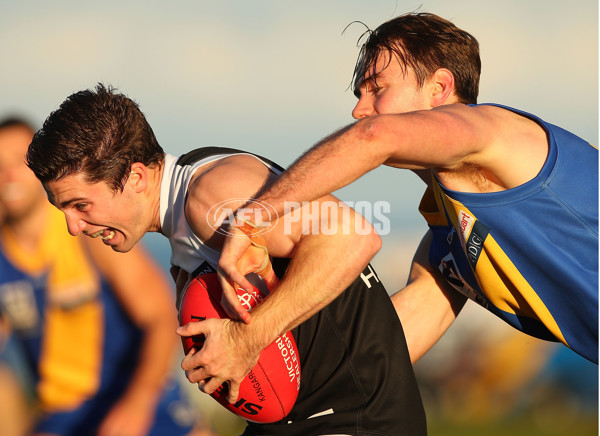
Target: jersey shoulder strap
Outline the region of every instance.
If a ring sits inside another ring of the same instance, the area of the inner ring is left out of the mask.
[[[208,147],[204,147],[193,150],[180,156],[176,163],[178,165],[182,166],[189,165],[214,155],[231,154],[240,154],[240,153],[253,155],[268,164],[280,171],[284,172],[284,168],[269,159],[259,155],[246,151],[231,148],[210,146]]]

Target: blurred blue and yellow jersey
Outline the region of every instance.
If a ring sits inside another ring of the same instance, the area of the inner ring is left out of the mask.
[[[441,272],[452,286],[521,331],[542,339],[559,341],[593,362],[598,362],[598,150],[587,142],[561,128],[545,122],[530,114],[506,108],[536,121],[548,133],[549,153],[543,168],[534,179],[513,189],[491,193],[469,193],[452,191],[442,186],[433,173],[433,188],[428,188],[421,201],[420,211],[427,221],[433,235],[429,256],[430,263]]]
[[[24,250],[4,227],[0,229],[0,312],[9,320],[13,333],[29,364],[42,415],[36,428],[36,432],[67,435],[81,435],[94,434],[98,424],[127,388],[138,362],[142,335],[124,310],[108,284],[95,268],[81,239],[68,234],[63,214],[49,204],[45,232],[39,247],[33,252]],[[184,404],[177,390],[170,389],[162,398],[157,410],[154,434],[184,435],[192,428],[189,421],[181,425],[168,415],[175,413],[177,405]]]

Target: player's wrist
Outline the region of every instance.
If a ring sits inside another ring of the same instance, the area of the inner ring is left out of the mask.
[[[265,240],[262,235],[267,229],[268,225],[261,224],[257,224],[252,220],[247,218],[245,213],[243,215],[236,213],[233,223],[235,230],[246,236],[254,246],[264,250],[264,257],[262,263],[257,270],[258,275],[262,275],[261,272],[268,272],[269,268],[269,255]]]
[[[272,343],[277,337],[271,338],[262,328],[258,328],[260,323],[255,322],[253,318],[250,323],[245,323],[233,320],[228,322],[231,337],[234,338],[234,345],[240,354],[246,355],[253,366],[258,358],[262,350]]]
[[[238,209],[234,215],[234,219],[231,224],[231,226],[239,230],[248,236],[259,233],[270,226],[269,217],[262,217],[263,209],[248,205],[248,206]]]
[[[268,307],[267,299],[252,309],[252,318],[250,323],[236,323],[235,329],[237,330],[247,343],[250,351],[258,353],[273,343],[273,342],[286,331],[279,325],[279,321],[273,312]]]

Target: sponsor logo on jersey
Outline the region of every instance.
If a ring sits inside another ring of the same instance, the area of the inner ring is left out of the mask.
[[[455,289],[472,300],[484,307],[488,307],[487,301],[478,294],[467,282],[462,276],[452,253],[448,253],[441,261],[438,267],[440,271],[448,283]]]
[[[466,242],[473,226],[475,219],[472,215],[461,209],[458,213],[457,219],[457,223],[458,231],[459,238],[464,249],[466,246]]]
[[[451,227],[450,231],[447,235],[446,238],[446,242],[448,246],[451,246],[454,239],[454,235],[456,232],[454,227]]]
[[[472,229],[466,242],[465,250],[469,261],[474,268],[475,268],[480,255],[483,249],[484,242],[487,237],[489,233],[489,228],[477,220],[474,224]]]
[[[471,265],[475,268],[480,255],[483,249],[483,245],[486,238],[489,233],[489,229],[472,215],[461,209],[458,213],[457,224],[459,239]]]

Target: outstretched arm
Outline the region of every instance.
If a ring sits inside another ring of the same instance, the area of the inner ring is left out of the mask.
[[[300,202],[314,200],[343,187],[383,164],[405,169],[418,170],[433,168],[453,169],[467,161],[483,163],[484,156],[478,156],[491,142],[491,134],[486,134],[485,127],[492,125],[494,118],[488,108],[480,109],[458,104],[423,111],[373,116],[360,120],[341,129],[317,143],[294,163],[275,183],[263,191],[258,199],[266,202],[281,214],[284,210],[286,201]],[[492,108],[493,113],[502,109]]]
[[[450,287],[441,275],[431,268],[427,260],[428,253],[431,242],[431,235],[429,231],[420,243],[412,263],[408,282],[406,287],[394,294],[391,298],[403,326],[411,359],[413,363],[423,356],[441,337],[456,318],[466,302],[467,297]]]
[[[341,188],[382,164],[422,172],[433,167],[449,189],[470,192],[488,192],[509,189],[527,182],[537,175],[547,156],[548,146],[545,132],[536,122],[505,109],[486,105],[472,107],[460,104],[451,104],[424,111],[374,116],[363,119],[340,130],[318,143],[297,161],[272,185],[262,190],[257,200],[268,205],[280,214],[285,211],[286,203],[310,201]],[[225,240],[219,265],[222,283],[234,281],[244,285],[244,278],[236,265],[249,242],[239,235]],[[255,207],[256,202],[245,207],[246,215],[253,216],[262,212]],[[262,214],[262,220],[268,221],[266,214]],[[453,177],[443,177],[451,172]]]
[[[499,189],[508,189],[526,182],[537,175],[546,158],[548,146],[545,130],[535,122],[508,110],[496,106],[484,105],[474,107],[461,104],[441,105],[430,110],[372,116],[360,120],[341,129],[317,143],[294,163],[276,182],[261,192],[257,199],[266,202],[280,214],[285,210],[285,202],[312,201],[347,185],[381,165],[417,171],[434,168],[444,172],[462,169],[467,164],[481,169]],[[263,220],[269,220],[264,213]]]
[[[347,185],[378,166],[386,165],[418,172],[433,168],[443,174],[457,169],[477,168],[477,174],[482,174],[489,190],[507,189],[522,184],[535,176],[543,164],[547,151],[545,132],[532,121],[501,108],[490,106],[471,107],[460,104],[442,106],[431,110],[368,117],[343,128],[318,143],[292,165],[276,182],[262,190],[255,203],[247,205],[244,209],[249,217],[263,212],[256,207],[259,201],[282,214],[288,204],[314,200]],[[219,266],[223,279],[243,283],[243,278],[236,264],[248,243],[239,237],[228,237],[225,241]],[[478,184],[458,171],[459,176],[446,181],[451,182],[450,189],[477,192]],[[262,220],[268,221],[269,217],[262,213]]]

